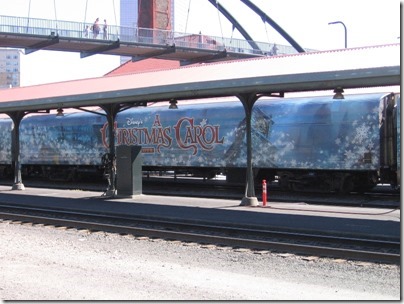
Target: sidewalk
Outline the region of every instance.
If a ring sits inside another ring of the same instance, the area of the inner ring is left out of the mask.
[[[197,198],[165,196],[141,195],[130,198],[103,198],[101,192],[36,188],[27,188],[22,191],[12,191],[9,186],[0,186],[0,202],[8,204],[72,210],[104,213],[151,218],[162,218],[176,221],[206,223],[214,225],[240,226],[261,229],[274,229],[304,232],[320,231],[324,234],[354,236],[375,236],[392,240],[400,239],[400,209],[384,209],[360,207],[345,207],[310,205],[303,203],[271,202],[265,206],[252,207],[240,206],[240,200]]]

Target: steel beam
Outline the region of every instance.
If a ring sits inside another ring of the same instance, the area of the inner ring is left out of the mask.
[[[174,43],[173,45],[167,46],[167,48],[160,50],[155,51],[147,53],[143,55],[138,55],[132,56],[132,62],[140,61],[146,59],[158,57],[162,55],[173,53],[177,52],[176,51],[176,47]]]
[[[206,63],[214,61],[218,59],[222,59],[227,57],[227,51],[225,50],[222,51],[215,54],[203,56],[188,60],[181,60],[180,63],[181,66],[186,65],[198,63]]]
[[[254,50],[256,50],[262,53],[259,47],[252,38],[241,25],[221,4],[216,0],[207,0],[218,9],[233,25],[242,35]]]
[[[272,19],[264,12],[258,7],[249,0],[240,0],[258,15],[260,16],[263,21],[268,23],[270,25],[280,34],[300,53],[305,52],[305,51],[288,33],[284,30]]]
[[[112,43],[113,44],[103,45],[101,46],[93,49],[89,51],[84,51],[80,52],[80,58],[85,58],[93,55],[102,54],[105,52],[115,49],[119,48],[120,46],[120,41],[118,40]]]
[[[50,35],[47,40],[42,41],[33,45],[29,47],[25,48],[25,54],[29,54],[40,50],[46,47],[59,43],[59,36],[57,35]]]

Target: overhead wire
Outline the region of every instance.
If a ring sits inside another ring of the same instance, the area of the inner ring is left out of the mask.
[[[216,7],[218,15],[219,24],[220,28],[222,41],[223,45],[225,45],[223,32],[222,27],[220,15],[219,5],[219,1],[217,0],[216,1]]]
[[[229,44],[231,45],[232,44],[232,40],[235,28],[235,27],[232,23],[232,30]]]
[[[29,0],[28,15],[27,24],[27,28],[26,30],[28,34],[29,25],[30,17],[31,4],[31,0]]]
[[[57,17],[56,4],[56,0],[52,1],[54,2],[54,10],[55,16],[56,30],[57,35],[58,33],[58,21]]]
[[[114,15],[115,23],[117,37],[119,37],[118,27],[116,15],[115,4],[115,0],[112,0],[113,6]]]
[[[267,27],[267,23],[265,22],[265,18],[263,17],[261,17],[262,21],[263,21],[265,30],[268,43],[270,44],[270,41],[268,32]]]
[[[187,33],[188,17],[189,18],[191,4],[191,0],[189,0],[188,7],[187,15],[186,20],[185,26],[184,33]]]
[[[84,17],[84,22],[83,20],[84,27],[85,27],[87,15],[88,1],[89,0],[86,0],[85,12]]]

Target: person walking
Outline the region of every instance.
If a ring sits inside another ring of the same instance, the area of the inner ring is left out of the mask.
[[[97,39],[97,37],[100,31],[99,20],[99,18],[97,18],[94,23],[92,27],[93,33],[93,39]]]

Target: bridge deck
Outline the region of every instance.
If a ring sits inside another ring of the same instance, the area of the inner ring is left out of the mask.
[[[108,32],[105,38],[102,30],[95,39],[92,32],[88,33],[84,30],[87,24],[78,22],[62,21],[5,16],[0,16],[0,47],[24,48],[27,54],[39,50],[47,50],[73,52],[80,52],[82,58],[92,55],[101,54],[132,56],[134,61],[150,57],[173,60],[179,60],[184,63],[207,62],[272,55],[273,54],[293,54],[298,52],[290,46],[277,45],[266,43],[256,43],[260,49],[253,49],[247,40],[231,39],[218,37],[181,33],[170,31],[141,28],[133,28],[108,25]]]

